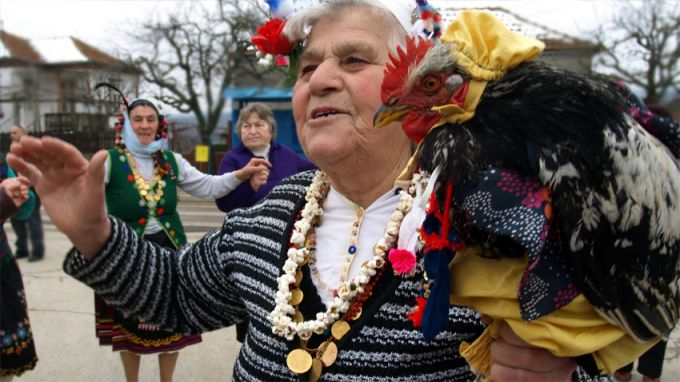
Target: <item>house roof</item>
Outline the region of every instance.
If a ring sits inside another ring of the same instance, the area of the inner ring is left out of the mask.
[[[452,6],[444,6],[439,8],[443,20],[442,24],[444,29],[462,10],[467,10],[474,9],[487,11],[492,13],[502,21],[509,29],[519,33],[537,38],[546,44],[546,50],[557,50],[580,49],[596,50],[597,46],[593,43],[550,28],[530,20],[512,12],[505,8],[500,7],[463,8]]]
[[[52,65],[80,63],[110,65],[125,65],[124,62],[94,47],[75,37],[66,37],[50,38],[29,40],[5,31],[0,31],[0,59],[5,60],[18,60],[36,64],[43,64]]]
[[[29,40],[2,30],[0,30],[0,59],[15,59],[32,62],[43,63],[44,61],[38,52],[34,49]]]

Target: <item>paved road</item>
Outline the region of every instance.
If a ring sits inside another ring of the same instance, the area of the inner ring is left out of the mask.
[[[123,381],[124,376],[118,356],[108,348],[98,346],[94,334],[93,296],[91,290],[63,273],[61,266],[63,256],[70,247],[70,243],[51,223],[43,211],[47,251],[45,260],[33,263],[19,260],[27,293],[29,313],[33,328],[40,360],[36,369],[25,374],[20,380],[25,382],[40,381],[68,382],[113,381]],[[204,334],[202,344],[191,346],[181,351],[175,375],[175,381],[231,381],[231,368],[241,346],[235,339],[235,333],[232,327]],[[184,195],[179,207],[189,240],[194,242],[209,230],[220,226],[224,215],[210,203],[197,200]],[[680,381],[680,329],[675,328],[667,349],[662,382]],[[158,381],[157,357],[147,356],[142,358],[140,381]],[[4,226],[12,243],[14,236],[9,223]],[[632,381],[641,382],[641,377],[635,374]]]
[[[93,382],[124,381],[124,375],[118,354],[111,351],[109,347],[99,347],[94,334],[94,307],[92,290],[62,272],[61,265],[65,254],[70,247],[69,241],[50,222],[43,209],[43,220],[45,224],[46,256],[43,261],[30,263],[23,259],[19,261],[27,294],[29,313],[34,332],[39,360],[36,369],[26,373],[19,380],[23,382],[43,381],[64,382]],[[232,366],[240,347],[233,328],[226,328],[203,335],[203,342],[181,351],[175,374],[175,381],[230,381]],[[180,204],[180,212],[186,227],[189,240],[194,242],[210,229],[219,227],[224,215],[211,204],[185,197]],[[146,356],[141,358],[140,381],[159,381],[157,356]],[[12,244],[14,239],[10,224],[4,224]]]

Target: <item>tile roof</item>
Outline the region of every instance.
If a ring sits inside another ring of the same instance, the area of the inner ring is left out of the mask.
[[[503,7],[493,7],[463,8],[451,6],[446,6],[438,8],[443,18],[442,26],[444,28],[456,17],[459,12],[472,9],[483,10],[493,13],[497,17],[511,30],[530,36],[534,37],[542,41],[546,44],[546,49],[553,49],[557,50],[570,49],[595,49],[596,45],[592,42],[569,35],[565,33],[554,30],[525,18]]]
[[[107,65],[124,65],[124,62],[75,37],[64,37],[29,40],[19,36],[0,30],[0,59],[19,60],[33,63],[55,65],[53,64],[93,63]]]
[[[29,40],[2,30],[0,30],[0,42],[3,48],[0,52],[0,59],[15,59],[32,62],[44,63],[44,61],[40,54],[33,48]]]

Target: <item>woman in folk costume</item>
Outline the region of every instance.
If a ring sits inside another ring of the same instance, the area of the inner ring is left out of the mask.
[[[391,47],[404,40],[411,27],[415,2],[404,0],[336,0],[308,6],[285,21],[290,38],[303,40],[297,60],[297,77],[292,100],[298,136],[305,153],[321,170],[304,172],[282,180],[260,204],[230,212],[220,230],[209,233],[198,242],[175,253],[146,240],[102,208],[101,169],[105,156],[98,152],[89,163],[74,147],[53,138],[26,138],[12,150],[11,163],[36,182],[36,188],[57,227],[64,231],[77,249],[69,254],[63,266],[67,272],[98,291],[107,291],[106,300],[118,308],[169,327],[197,333],[235,324],[246,313],[249,319],[248,333],[234,366],[234,381],[467,381],[475,378],[459,351],[460,342],[473,340],[482,330],[479,315],[464,307],[450,306],[444,330],[430,342],[406,318],[420,292],[421,267],[414,269],[414,279],[397,276],[387,257],[390,249],[418,236],[415,227],[407,225],[415,188],[423,182],[416,177],[408,187],[396,188],[393,182],[412,154],[412,146],[397,124],[385,129],[374,129],[373,116],[380,105],[380,86]],[[494,357],[491,376],[496,380],[552,380],[589,379],[573,360],[560,358],[518,340],[506,326],[492,347]],[[71,172],[33,160],[35,153],[63,160]],[[64,203],[89,185],[93,186],[78,205]],[[141,279],[154,279],[154,286],[136,282]],[[280,28],[271,38],[281,40]]]
[[[0,380],[4,382],[21,375],[26,371],[34,368],[38,360],[36,353],[31,326],[28,315],[25,292],[20,271],[15,258],[12,253],[3,226],[4,222],[11,216],[18,219],[26,219],[30,217],[35,205],[35,196],[32,191],[28,190],[29,184],[25,178],[16,178],[14,173],[5,160],[4,154],[0,153]]]
[[[108,156],[105,164],[106,204],[109,213],[119,218],[132,227],[137,234],[168,249],[177,249],[187,243],[186,237],[177,208],[177,187],[195,197],[213,200],[229,193],[239,184],[233,172],[218,176],[207,175],[196,169],[179,154],[162,148],[161,140],[167,137],[167,123],[154,104],[147,99],[137,99],[127,105],[116,127],[117,135],[115,147],[108,150]],[[186,346],[200,342],[201,335],[184,335],[178,331],[172,331],[117,311],[106,303],[99,295],[95,293],[96,331],[102,345],[112,345],[114,351],[119,351],[127,379],[133,381],[138,379],[140,354],[159,353],[159,365],[162,382],[171,380],[178,357],[178,351]],[[245,170],[254,172],[259,164],[255,163]],[[151,283],[151,279],[140,280]]]

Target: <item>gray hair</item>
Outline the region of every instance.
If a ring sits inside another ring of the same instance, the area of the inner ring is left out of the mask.
[[[272,135],[272,141],[276,136],[276,121],[274,117],[273,112],[270,107],[263,103],[257,102],[253,102],[248,104],[240,111],[238,119],[236,125],[236,134],[241,138],[241,129],[243,125],[250,116],[254,113],[261,119],[265,121],[269,125]]]
[[[374,0],[331,0],[314,7],[302,10],[292,15],[287,21],[285,26],[284,33],[291,41],[303,40],[307,38],[316,23],[321,19],[327,17],[332,17],[350,7],[364,7],[370,15],[383,22],[389,31],[388,45],[392,50],[398,45],[404,44],[408,33],[397,19],[391,12],[378,2]]]

